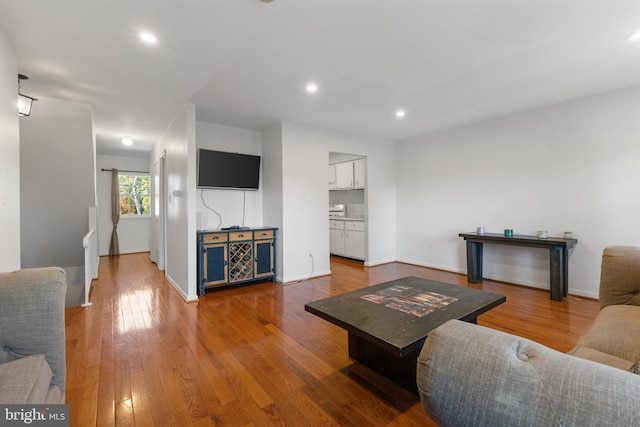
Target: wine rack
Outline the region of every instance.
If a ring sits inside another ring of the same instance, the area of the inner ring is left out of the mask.
[[[252,229],[199,231],[197,236],[198,246],[198,294],[203,295],[206,289],[219,286],[225,286],[270,278],[274,281],[276,276],[275,259],[276,228],[256,228]]]
[[[229,281],[232,282],[245,281],[253,278],[253,246],[251,242],[245,242],[243,243],[234,243],[229,245]]]

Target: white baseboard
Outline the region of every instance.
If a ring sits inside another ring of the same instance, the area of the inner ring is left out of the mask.
[[[379,260],[367,261],[363,264],[368,267],[372,267],[385,264],[391,263],[397,261],[394,259],[389,259],[385,260]]]
[[[308,275],[298,276],[276,277],[276,280],[281,283],[287,284],[288,283],[296,282],[318,277],[330,275],[332,271],[328,270],[327,271],[315,272],[310,276]]]
[[[165,272],[165,277],[167,280],[182,297],[185,301],[186,302],[193,302],[198,300],[198,298],[197,297],[193,298],[189,298],[188,294],[185,293],[183,289],[181,289],[170,275]]]

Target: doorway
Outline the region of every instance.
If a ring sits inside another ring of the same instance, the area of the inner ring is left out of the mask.
[[[329,152],[329,197],[330,223],[329,231],[330,255],[337,255],[362,261],[366,263],[368,258],[368,231],[367,220],[368,216],[367,193],[367,156],[345,153]]]
[[[157,265],[158,270],[164,271],[166,263],[165,223],[166,213],[166,183],[165,168],[166,152],[163,152],[158,161],[154,163],[152,172],[153,176],[152,182],[153,182],[154,207],[152,211],[152,225],[151,240],[150,244],[151,248],[150,255],[151,261]]]

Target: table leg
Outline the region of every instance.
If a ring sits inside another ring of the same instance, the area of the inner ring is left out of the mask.
[[[550,299],[556,301],[562,301],[564,290],[563,254],[562,246],[555,246],[550,248]]]
[[[483,253],[483,243],[477,242],[466,241],[467,257],[467,267],[468,283],[476,283],[482,279]]]
[[[396,356],[373,344],[351,333],[348,334],[349,354],[350,357],[397,384],[417,395],[418,393],[416,379],[416,372],[417,360],[421,347],[410,353],[402,357]]]
[[[563,279],[563,295],[564,297],[568,296],[568,264],[569,252],[566,246],[562,246],[562,253],[563,263],[562,268],[563,266],[563,273],[562,271],[563,276],[562,281]]]

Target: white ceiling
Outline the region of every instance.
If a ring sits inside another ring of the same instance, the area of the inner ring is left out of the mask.
[[[636,0],[274,0],[270,5],[257,0],[0,0],[0,26],[18,55],[19,72],[31,77],[20,86],[27,95],[84,102],[93,105],[99,151],[105,153],[121,148],[120,138],[127,133],[137,141],[130,150],[149,150],[185,103],[196,103],[198,120],[258,130],[280,120],[394,140],[406,139],[435,130],[640,84],[640,43],[625,41],[626,36],[640,28],[640,2]],[[155,32],[159,41],[150,47],[137,39],[140,30]],[[305,83],[313,80],[319,85],[319,92],[312,96],[304,92]],[[408,116],[398,120],[393,114],[397,108],[405,108]],[[37,116],[37,102],[32,114]]]

